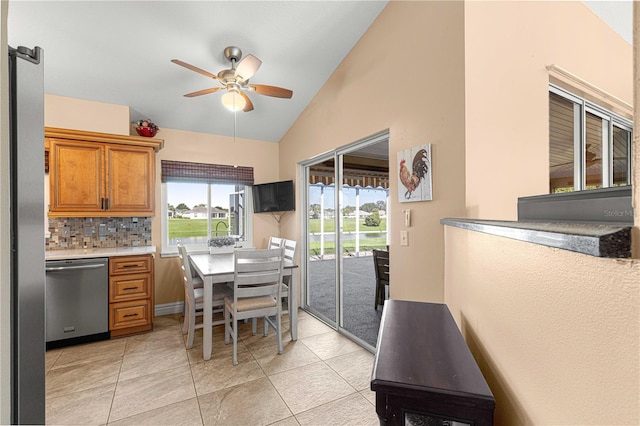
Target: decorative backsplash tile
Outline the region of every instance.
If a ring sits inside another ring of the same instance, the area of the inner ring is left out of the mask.
[[[46,250],[90,248],[105,248],[151,246],[151,217],[142,217],[82,218],[57,218],[50,218],[48,222],[49,226],[50,237],[46,239]]]

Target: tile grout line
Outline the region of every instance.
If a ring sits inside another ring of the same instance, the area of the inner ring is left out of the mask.
[[[198,406],[198,412],[200,417],[201,425],[205,424],[201,406],[200,403],[200,396],[198,393],[195,383],[195,379],[193,371],[193,366],[197,364],[191,364],[188,351],[185,340],[182,325],[182,321],[179,320],[179,331],[183,346],[185,350],[185,354],[187,357],[187,362],[189,366],[189,369],[192,381],[196,402]]]
[[[115,400],[115,395],[118,387],[120,376],[122,370],[122,366],[124,361],[124,355],[126,354],[126,350],[130,340],[126,340],[121,358],[120,365],[114,388],[110,406],[109,407],[109,412],[107,416],[106,422],[107,426],[110,422],[111,413],[113,408],[113,404]]]

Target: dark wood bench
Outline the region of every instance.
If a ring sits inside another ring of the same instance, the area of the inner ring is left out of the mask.
[[[474,359],[447,306],[443,304],[388,300],[384,307],[371,381],[371,390],[376,392],[376,409],[381,425],[492,425],[495,405],[495,399]]]

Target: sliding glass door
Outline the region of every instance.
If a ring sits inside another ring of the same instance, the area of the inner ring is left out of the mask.
[[[310,183],[308,178],[306,195],[308,210],[306,221],[306,248],[307,256],[306,305],[310,310],[335,327],[337,322],[336,295],[336,269],[335,248],[336,240],[335,236],[336,222],[336,193],[333,178],[335,173],[334,158],[329,157],[323,161],[313,165],[315,169],[322,169],[324,175],[317,175]]]
[[[375,248],[384,248],[388,246],[387,229],[388,167],[388,133],[384,133],[375,136],[313,159],[303,166],[303,174],[306,184],[305,201],[308,213],[303,225],[305,238],[305,276],[303,291],[303,307],[332,326],[365,346],[375,347],[381,312],[375,305],[375,280],[371,250]]]

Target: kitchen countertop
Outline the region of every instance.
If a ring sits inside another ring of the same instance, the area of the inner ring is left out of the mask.
[[[152,254],[156,252],[156,246],[141,246],[139,247],[127,247],[105,248],[79,249],[55,250],[49,250],[45,251],[45,260],[60,260],[71,259],[90,258],[107,257],[122,256],[141,255]]]

